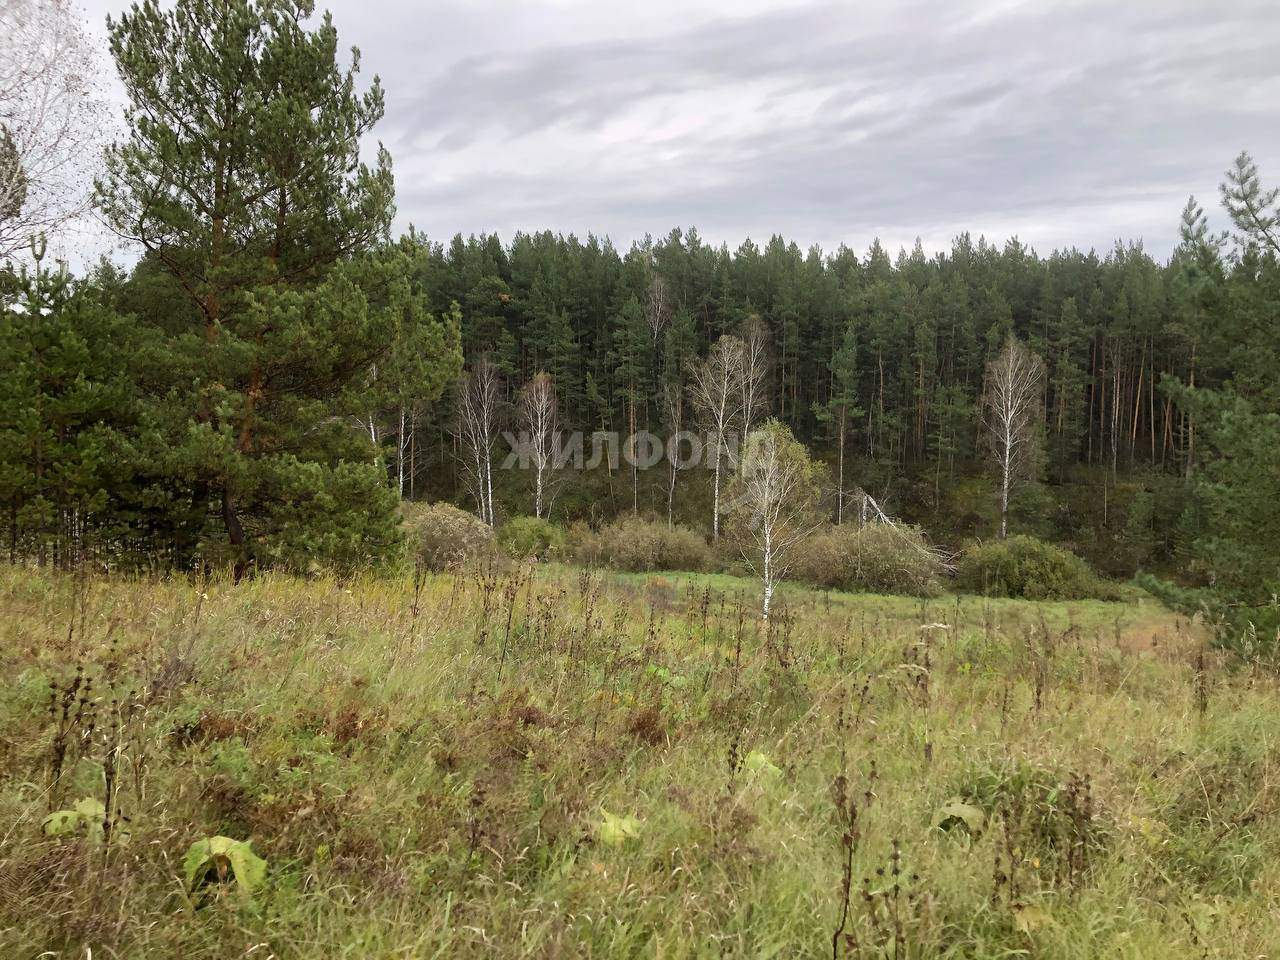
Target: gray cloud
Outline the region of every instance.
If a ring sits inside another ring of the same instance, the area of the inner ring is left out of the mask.
[[[918,236],[935,249],[964,229],[1000,240],[1013,233],[1044,252],[1059,246],[1109,247],[1116,238],[1142,239],[1158,257],[1172,249],[1180,207],[1191,192],[1210,202],[1222,170],[1246,146],[1280,182],[1280,127],[1275,122],[1280,79],[1274,68],[1280,25],[1272,0],[1242,0],[1212,8],[1205,0],[958,2],[681,3],[659,0],[645,7],[580,0],[454,3],[330,0],[341,38],[361,46],[365,70],[379,73],[388,92],[388,115],[377,132],[396,158],[400,218],[441,239],[457,231],[537,229],[608,233],[618,244],[692,223],[709,239],[731,243],[779,232],[804,244],[865,246],[877,235],[890,245],[909,244]],[[117,2],[98,0],[97,15]]]

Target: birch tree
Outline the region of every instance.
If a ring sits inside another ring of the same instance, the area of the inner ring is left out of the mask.
[[[486,357],[481,357],[459,380],[457,391],[457,415],[455,431],[460,466],[466,484],[476,503],[479,517],[492,527],[496,525],[492,477],[492,452],[500,423],[502,384],[496,368]]]
[[[683,469],[680,447],[684,426],[684,398],[682,389],[678,383],[668,383],[663,386],[662,400],[663,416],[669,432],[669,437],[666,451],[668,464],[666,507],[668,528],[673,527],[674,501],[679,472]]]
[[[744,558],[762,581],[762,619],[768,621],[777,585],[789,570],[799,545],[817,527],[820,490],[815,467],[804,447],[781,422],[771,419],[747,437],[743,445],[740,467],[732,488],[733,511],[739,523],[737,533],[742,539]]]
[[[999,476],[1000,538],[1006,538],[1010,496],[1017,484],[1033,475],[1037,463],[1039,433],[1043,426],[1041,412],[1045,371],[1043,360],[1014,337],[1010,337],[1001,353],[988,363],[984,388],[984,407],[983,426],[988,446]]]
[[[554,383],[550,375],[540,371],[521,391],[519,401],[519,418],[525,436],[520,439],[527,444],[527,450],[535,473],[534,498],[534,516],[540,519],[544,517],[544,506],[553,458],[560,436],[557,398]],[[549,503],[545,506],[549,513]]]
[[[661,342],[662,335],[672,320],[672,310],[666,282],[661,275],[654,273],[651,279],[646,293],[645,316],[655,350]]]
[[[50,232],[86,210],[92,176],[105,124],[103,107],[95,85],[102,70],[83,26],[67,0],[3,0],[0,4],[0,261],[16,254],[37,234]]]
[[[713,539],[718,540],[720,534],[721,494],[724,464],[732,433],[741,420],[745,349],[743,340],[724,334],[713,345],[706,359],[691,366],[689,377],[690,399],[706,436],[705,454],[710,457],[713,474]]]

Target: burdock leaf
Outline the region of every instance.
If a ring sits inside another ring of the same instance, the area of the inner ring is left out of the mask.
[[[619,846],[631,839],[639,838],[641,823],[637,818],[630,816],[616,816],[601,808],[602,820],[597,829],[597,834],[600,841],[606,845]]]
[[[42,828],[44,833],[49,836],[60,836],[73,832],[80,823],[80,816],[75,810],[59,810],[47,815],[42,822]]]
[[[743,763],[746,770],[771,777],[778,777],[782,775],[783,771],[769,760],[765,754],[758,750],[752,750],[744,759]]]
[[[46,816],[42,822],[43,832],[49,836],[64,836],[75,833],[82,827],[90,840],[101,843],[103,836],[103,821],[105,814],[105,809],[102,803],[94,798],[86,797],[75,803],[73,808],[56,811]]]
[[[216,870],[219,881],[227,881],[229,872],[233,876],[242,894],[248,897],[265,881],[267,862],[254,854],[249,841],[237,841],[224,836],[214,836],[194,842],[187,851],[183,863],[184,873],[188,889],[195,889],[199,881],[203,880],[211,869]]]

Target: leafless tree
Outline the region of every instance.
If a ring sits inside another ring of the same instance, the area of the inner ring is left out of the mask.
[[[689,388],[691,402],[706,435],[704,454],[710,457],[713,471],[713,539],[718,539],[720,530],[722,473],[731,435],[740,422],[745,353],[744,341],[725,334],[716,341],[705,360],[690,365]]]
[[[763,588],[762,619],[768,620],[777,584],[788,572],[799,545],[818,525],[819,488],[812,463],[805,449],[782,423],[772,419],[749,435],[743,445],[741,464],[732,489],[734,509],[741,517],[746,546],[742,555],[761,578]]]
[[[646,319],[655,349],[659,343],[663,332],[671,321],[672,311],[666,283],[660,274],[654,272],[649,283],[646,300]]]
[[[768,342],[768,329],[758,316],[752,315],[742,326],[743,359],[740,391],[741,399],[741,428],[744,435],[750,432],[759,418],[766,414],[768,409],[767,382],[769,367]]]
[[[547,489],[553,458],[560,435],[557,398],[552,377],[544,372],[539,372],[521,391],[519,399],[519,412],[521,427],[525,433],[522,442],[527,438],[529,454],[535,474],[534,515],[541,519],[544,514],[544,495]]]
[[[678,382],[669,382],[663,386],[662,403],[663,414],[669,436],[667,450],[668,469],[667,486],[667,519],[669,528],[673,526],[674,499],[679,473],[683,469],[680,459],[680,445],[684,429],[685,400],[683,390]]]
[[[984,410],[983,423],[987,444],[995,461],[1000,479],[1000,538],[1006,538],[1008,509],[1011,492],[1017,483],[1033,474],[1038,456],[1038,435],[1042,425],[1041,410],[1045,372],[1044,361],[1014,337],[1010,338],[1001,353],[988,363],[984,388]]]
[[[492,450],[499,430],[502,398],[502,384],[496,368],[487,358],[481,357],[460,378],[457,389],[457,418],[455,426],[460,465],[465,481],[475,500],[480,518],[491,526],[497,525],[493,499],[492,466]]]
[[[0,0],[0,259],[10,258],[40,233],[49,233],[87,210],[90,184],[106,126],[105,106],[97,91],[101,72],[96,51],[68,0]]]
[[[411,406],[402,401],[398,408],[399,425],[396,442],[397,450],[397,487],[402,500],[406,495],[406,489],[411,480],[410,475],[414,438],[416,434],[418,409],[416,404]]]

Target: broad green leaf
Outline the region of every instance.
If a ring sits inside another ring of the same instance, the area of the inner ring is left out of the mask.
[[[255,855],[248,841],[237,841],[221,835],[193,842],[184,858],[183,867],[188,889],[195,889],[198,880],[203,879],[212,868],[222,883],[233,875],[239,888],[245,896],[249,896],[265,881],[267,862]]]
[[[105,815],[105,809],[101,801],[87,797],[82,799],[75,804],[73,809],[78,813],[87,818],[95,818],[102,819]]]
[[[64,836],[75,833],[83,828],[87,837],[94,842],[101,842],[103,838],[103,820],[106,812],[101,802],[93,798],[86,797],[75,803],[73,808],[56,811],[46,816],[42,822],[43,832],[49,836]]]
[[[769,760],[765,754],[758,750],[752,750],[744,759],[743,763],[746,770],[770,777],[778,777],[782,775],[783,771]]]
[[[51,836],[60,836],[73,832],[78,826],[81,821],[81,816],[75,810],[60,810],[49,814],[42,822],[42,827],[45,834]]]
[[[635,839],[639,837],[641,822],[637,818],[630,816],[616,816],[601,808],[602,820],[597,829],[598,838],[602,843],[613,846],[620,846],[630,839]]]
[[[974,805],[955,799],[944,805],[938,812],[935,823],[938,828],[944,830],[950,830],[961,825],[972,835],[979,834],[985,825],[985,814],[980,808]]]

